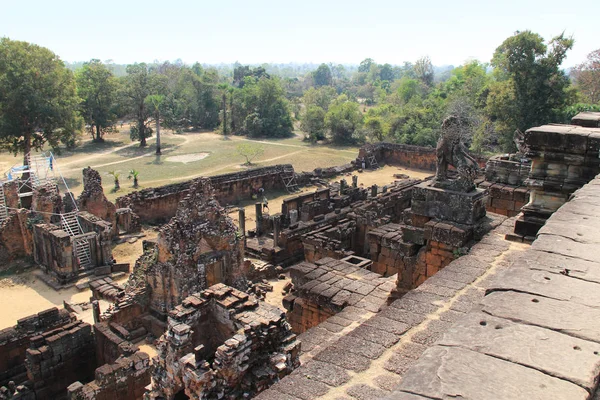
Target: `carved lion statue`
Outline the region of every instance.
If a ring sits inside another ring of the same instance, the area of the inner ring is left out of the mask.
[[[468,153],[466,148],[462,141],[460,126],[461,127],[459,116],[451,115],[444,120],[442,124],[442,135],[438,141],[436,150],[437,156],[437,167],[435,180],[433,186],[452,190],[468,192],[475,189],[474,180],[477,176],[479,172],[479,166],[476,160]],[[448,179],[448,166],[452,165],[456,170],[458,174],[458,179]]]

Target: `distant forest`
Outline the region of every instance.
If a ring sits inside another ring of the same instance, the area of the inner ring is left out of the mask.
[[[189,66],[180,61],[120,65],[109,61],[91,60],[86,62],[64,63],[51,50],[29,43],[0,38],[0,99],[0,146],[18,153],[48,143],[74,145],[76,135],[85,129],[97,142],[120,121],[127,119],[134,122],[130,135],[144,147],[157,121],[164,127],[180,132],[192,129],[216,130],[224,135],[246,135],[250,137],[285,137],[301,132],[307,141],[346,144],[385,141],[435,147],[443,119],[450,114],[458,116],[464,137],[476,154],[514,150],[513,137],[516,131],[552,122],[567,122],[579,111],[600,111],[600,50],[590,53],[587,60],[567,73],[560,66],[575,40],[561,35],[546,41],[536,33],[525,31],[516,33],[498,45],[490,61],[469,61],[459,66],[434,67],[428,56],[401,65],[381,64],[368,57],[358,65],[328,64],[265,64],[257,65],[227,64],[211,65],[196,63]],[[46,104],[52,107],[31,108],[28,104]]]

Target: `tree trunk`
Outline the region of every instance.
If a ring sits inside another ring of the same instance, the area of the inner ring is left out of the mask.
[[[96,125],[96,137],[95,141],[98,142],[102,142],[103,140],[102,136],[101,135],[101,130],[99,125]]]
[[[26,132],[24,135],[24,141],[23,150],[24,154],[23,165],[29,165],[29,156],[31,149],[31,132]]]
[[[231,127],[231,133],[234,134],[235,134],[235,125],[233,99],[233,93],[231,93],[230,98],[230,117],[231,123],[230,121]]]
[[[157,129],[156,136],[156,141],[157,139],[156,146],[156,155],[161,155],[161,150],[160,131],[160,116],[158,112],[157,111],[156,120],[156,131]]]
[[[143,102],[142,102],[139,109],[138,120],[138,131],[140,138],[140,147],[144,147],[147,145],[146,140],[145,124],[145,120],[144,115],[145,115]]]
[[[223,123],[222,121],[223,127],[223,134],[226,138],[227,134],[227,112],[226,105],[227,107],[226,98],[226,93],[223,93],[222,99],[223,115]]]

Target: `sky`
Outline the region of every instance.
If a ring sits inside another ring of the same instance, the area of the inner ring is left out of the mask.
[[[196,62],[212,64],[239,62],[243,64],[298,62],[357,64],[368,56],[379,63],[401,64],[406,61],[413,62],[423,56],[429,56],[434,65],[459,65],[473,58],[488,63],[496,47],[516,31],[530,30],[549,40],[563,32],[576,40],[562,67],[568,68],[584,61],[588,53],[600,48],[600,0],[581,0],[574,2],[551,0],[476,0],[429,1],[383,0],[304,0],[300,1],[236,0],[205,1],[153,0],[140,1],[0,0],[0,37],[32,42],[50,49],[66,61],[109,60],[119,64],[142,62],[182,60],[190,64]]]

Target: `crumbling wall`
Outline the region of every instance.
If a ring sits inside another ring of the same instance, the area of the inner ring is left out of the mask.
[[[158,354],[153,375],[153,386],[146,399],[174,399],[176,395],[185,393],[189,398],[236,398],[251,397],[286,375],[299,365],[299,344],[280,310],[253,297],[227,286],[220,284],[188,297],[170,313],[168,330],[160,339],[157,346]],[[204,329],[208,321],[212,329]]]
[[[116,208],[112,202],[108,201],[103,191],[101,176],[97,171],[88,167],[83,169],[83,191],[77,200],[77,204],[80,211],[86,211],[102,220],[109,221],[111,226],[111,237],[118,235]]]
[[[77,276],[78,272],[78,265],[73,256],[73,246],[70,235],[58,227],[50,224],[35,224],[33,227],[33,234],[34,260],[45,272],[54,276],[59,282],[64,283],[71,280]]]
[[[324,250],[330,246],[319,240],[324,238],[315,237],[314,244],[311,244],[311,234],[336,227],[343,220],[350,220],[356,222],[353,237],[344,238],[345,244],[349,241],[352,247],[343,249],[362,255],[368,251],[367,236],[369,230],[384,224],[401,220],[404,210],[410,206],[412,189],[421,180],[405,180],[384,188],[385,192],[379,193],[377,186],[367,189],[344,186],[342,192],[328,197],[333,209],[325,214],[316,215],[309,220],[292,223],[292,214],[295,210],[286,209],[288,215],[283,215],[286,226],[282,231],[278,243],[287,253],[285,258],[289,260],[299,260],[304,259],[305,253],[303,238],[307,238],[309,258],[318,247]],[[337,250],[341,250],[341,243]],[[345,229],[346,234],[351,232]],[[329,253],[331,257],[335,253]],[[336,247],[334,242],[332,247]]]
[[[401,144],[396,144],[381,142],[380,143],[370,144],[363,146],[359,149],[359,154],[356,162],[361,165],[364,158],[367,167],[371,167],[369,165],[367,153],[370,152],[375,155],[378,161],[391,165],[400,165],[412,168],[433,171],[435,171],[437,162],[436,150],[432,147],[425,147]]]
[[[488,189],[489,195],[486,204],[486,211],[510,217],[516,216],[520,213],[521,209],[529,200],[529,189],[524,186],[515,186],[507,184],[484,181],[477,186],[480,188]]]
[[[14,180],[9,182],[5,182],[1,185],[3,185],[4,195],[6,207],[14,209],[20,208],[20,204],[18,194],[18,181]]]
[[[306,234],[302,238],[302,243],[304,250],[305,261],[313,262],[322,258],[328,257],[336,259],[341,259],[353,253],[350,249],[354,248],[353,243],[356,231],[356,223],[351,220],[340,220],[339,222],[329,225]]]
[[[131,287],[150,286],[150,306],[154,312],[164,315],[176,306],[186,297],[192,293],[202,290],[213,284],[224,282],[231,284],[243,284],[245,280],[242,264],[243,260],[243,243],[236,227],[215,198],[209,178],[202,178],[195,181],[186,197],[181,203],[174,218],[161,229],[154,246],[148,245],[142,258],[136,263],[130,282]]]
[[[92,253],[92,262],[95,267],[109,265],[113,263],[112,252],[112,236],[114,232],[113,226],[110,222],[83,210],[79,213],[78,218],[84,232],[89,233],[95,233],[96,235],[90,240]]]
[[[28,220],[30,213],[25,209],[9,212],[8,217],[0,225],[0,262],[1,268],[10,266],[8,263],[18,258],[29,256],[33,255],[33,248],[32,231],[28,226]]]
[[[600,149],[600,128],[589,128],[572,125],[545,125],[527,130],[524,136],[524,143],[527,150],[527,156],[532,160],[531,169],[526,183],[530,191],[530,200],[522,209],[524,214],[515,223],[515,238],[519,237],[523,240],[531,241],[535,236],[548,217],[567,201],[571,194],[595,177],[600,171],[600,160],[598,156]]]
[[[252,193],[262,187],[266,190],[275,190],[286,189],[281,176],[284,168],[293,169],[292,165],[277,165],[251,169],[229,174],[219,175],[206,178],[199,178],[180,183],[142,190],[117,198],[116,203],[118,208],[130,208],[139,218],[142,224],[155,224],[166,223],[175,215],[181,201],[186,197],[192,186],[203,180],[208,179],[214,190],[214,197],[222,204],[230,204],[239,202],[239,200],[251,198]]]
[[[143,352],[138,352],[128,357],[121,357],[111,364],[105,364],[95,370],[95,380],[84,385],[80,382],[76,382],[69,386],[68,391],[68,400],[139,400],[143,398],[146,386],[150,384],[151,380],[151,369],[149,356]]]
[[[122,325],[115,322],[102,321],[97,323],[94,325],[95,335],[95,347],[98,361],[98,365],[109,364],[115,363],[118,358],[122,356],[131,356],[138,348],[131,343],[131,342],[122,336],[128,335],[118,330]]]
[[[30,345],[26,352],[26,358],[27,376],[32,385],[36,400],[49,400],[65,398],[67,393],[67,386],[76,381],[88,382],[93,379],[94,370],[96,366],[96,357],[93,334],[91,325],[81,321],[76,321],[53,330],[31,338]]]
[[[31,210],[37,211],[39,216],[47,223],[52,223],[57,222],[59,217],[55,214],[60,214],[63,208],[62,203],[62,199],[59,194],[57,186],[53,183],[50,183],[44,186],[34,188],[32,197]]]
[[[485,181],[479,184],[478,187],[488,189],[489,194],[486,206],[487,211],[510,217],[517,215],[521,209],[529,200],[529,191],[525,185],[525,180],[527,179],[531,165],[530,161],[525,159],[511,160],[509,156],[503,155],[499,155],[489,159],[486,165],[485,174]]]
[[[18,385],[27,380],[27,372],[25,363],[26,352],[29,347],[31,338],[71,323],[75,321],[75,316],[64,309],[52,308],[18,320],[14,327],[6,328],[0,331],[0,386],[7,386],[9,381],[13,381]]]
[[[140,218],[129,208],[120,208],[116,210],[117,226],[120,232],[130,233],[139,232],[141,228]]]
[[[363,159],[367,168],[370,168],[368,154],[370,153],[374,155],[379,163],[383,163],[391,165],[399,165],[411,168],[432,171],[436,171],[437,158],[436,149],[432,147],[426,147],[402,144],[398,144],[382,142],[371,144],[366,144],[359,149],[359,154],[355,162],[356,167],[362,166]],[[481,168],[485,167],[487,159],[483,157],[477,157],[476,159]]]

